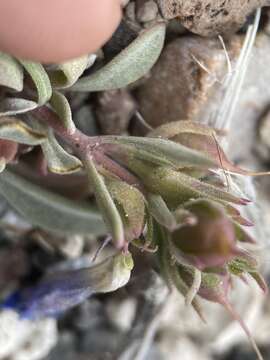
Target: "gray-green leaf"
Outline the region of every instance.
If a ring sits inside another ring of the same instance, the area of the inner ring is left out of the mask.
[[[142,233],[145,222],[145,203],[144,198],[142,194],[139,190],[132,186],[122,181],[113,180],[108,182],[108,188],[111,195],[116,204],[119,211],[122,216],[122,220],[124,225],[125,235],[127,241],[131,241],[139,237]]]
[[[165,139],[153,138],[126,136],[108,136],[103,138],[103,141],[109,143],[132,145],[137,148],[141,158],[142,150],[147,154],[148,152],[148,158],[145,160],[149,160],[150,155],[153,155],[153,163],[154,161],[154,156],[161,156],[166,160],[177,166],[206,166],[208,167],[215,166],[215,163],[204,155],[197,151],[191,149],[180,144]]]
[[[19,60],[29,74],[33,81],[37,89],[38,95],[38,103],[40,106],[46,104],[49,100],[50,99],[52,94],[52,90],[50,80],[45,70],[41,64],[29,61],[23,60]]]
[[[117,208],[102,177],[98,172],[92,159],[89,156],[84,163],[86,168],[90,183],[93,188],[96,199],[105,221],[108,227],[113,239],[115,246],[119,248],[123,247],[125,239],[124,234],[124,228],[122,220]]]
[[[51,81],[53,87],[60,89],[66,88],[72,86],[84,72],[88,65],[88,55],[86,55],[79,58],[74,59],[61,64],[57,65],[57,70],[54,71],[50,73],[50,77]]]
[[[96,208],[87,204],[73,201],[54,193],[44,189],[34,184],[20,176],[6,169],[0,176],[0,193],[8,202],[15,209],[32,224],[37,225],[45,229],[65,234],[78,233],[84,234],[91,233],[97,235],[102,235],[106,233],[106,228],[102,218]]]
[[[23,122],[16,118],[10,117],[2,117],[0,120],[0,138],[13,141],[24,144],[31,145],[37,145],[42,144],[46,140],[46,136],[44,133],[34,130]]]
[[[25,113],[35,109],[38,105],[37,103],[33,101],[20,98],[4,98],[0,103],[0,117],[3,116],[7,116]]]
[[[76,129],[75,125],[72,119],[72,114],[70,106],[68,101],[65,96],[61,93],[57,91],[53,91],[52,97],[51,98],[50,103],[55,112],[57,113],[59,117],[63,122],[67,130],[69,130],[72,134]]]
[[[66,174],[70,174],[78,171],[82,168],[82,164],[80,160],[76,157],[70,154],[60,145],[55,137],[53,130],[47,126],[40,123],[34,119],[29,115],[29,120],[31,121],[31,125],[37,130],[45,133],[47,137],[45,141],[41,145],[44,155],[47,161],[49,170],[54,173],[63,175]]]
[[[157,60],[162,50],[164,43],[166,27],[164,23],[160,23],[146,30],[134,41],[110,62],[105,66],[93,74],[82,78],[72,87],[72,90],[77,91],[99,91],[122,88],[144,76],[152,67]]]
[[[0,85],[8,87],[17,91],[22,91],[23,89],[23,69],[21,66],[14,58],[7,54],[0,52]]]
[[[148,206],[149,206],[149,210],[152,215],[158,223],[164,226],[170,230],[174,230],[175,229],[177,224],[174,216],[172,212],[170,211],[162,197],[159,195],[151,193],[150,192],[147,196]]]
[[[81,169],[82,165],[81,161],[76,157],[70,154],[63,149],[56,139],[51,129],[48,129],[48,137],[46,141],[41,145],[44,155],[48,163],[48,167],[50,171],[59,174],[70,174],[76,172]]]

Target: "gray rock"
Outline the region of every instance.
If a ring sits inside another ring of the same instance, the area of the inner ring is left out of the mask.
[[[130,94],[126,90],[122,89],[120,90],[116,90],[108,91],[98,94],[98,104],[96,112],[98,120],[101,130],[103,134],[121,134],[126,132],[131,118],[135,111],[136,107],[135,102]]]
[[[158,7],[155,1],[153,0],[149,0],[147,1],[143,1],[143,4],[140,6],[139,7],[137,11],[137,18],[140,22],[144,23],[155,20],[158,14]]]
[[[194,120],[199,116],[208,116],[207,112],[202,115],[202,111],[211,112],[210,107],[219,107],[216,96],[221,95],[221,82],[227,71],[225,54],[220,42],[215,39],[204,39],[194,36],[185,36],[172,41],[164,50],[158,62],[152,70],[150,78],[137,89],[137,99],[140,111],[143,117],[152,127],[156,127],[164,123],[184,119],[190,119]],[[241,46],[241,38],[235,36],[228,45],[229,54],[232,60],[236,57]]]
[[[207,36],[216,36],[222,34],[228,35],[228,34],[233,33],[240,29],[247,19],[247,18],[256,8],[270,5],[270,0],[264,0],[237,1],[233,0],[188,0],[158,0],[159,5],[163,15],[166,19],[179,18],[182,24],[191,31],[200,35]]]

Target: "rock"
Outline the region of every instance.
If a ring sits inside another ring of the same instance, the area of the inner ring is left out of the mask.
[[[150,79],[139,87],[136,94],[139,110],[144,118],[153,128],[164,123],[184,119],[191,119],[196,120],[197,117],[206,116],[205,111],[210,112],[210,106],[217,107],[220,105],[216,101],[216,96],[221,95],[221,83],[227,72],[226,60],[225,53],[219,41],[215,39],[203,39],[196,36],[185,36],[172,41],[164,50],[158,62],[152,70]],[[230,58],[235,59],[241,47],[241,38],[236,36],[227,45]]]
[[[260,132],[259,128],[264,122],[263,117],[266,121],[268,109],[270,108],[270,89],[269,85],[270,79],[270,70],[268,65],[270,60],[270,46],[269,37],[262,33],[258,35],[254,48],[251,59],[240,96],[232,122],[232,128],[229,135],[229,144],[227,153],[230,158],[242,163],[246,163],[254,157],[254,150],[258,141],[256,138],[257,134]],[[268,181],[269,177],[266,177],[266,181]]]
[[[135,111],[136,107],[135,102],[130,94],[126,90],[122,89],[120,90],[116,90],[108,91],[98,94],[98,103],[96,112],[98,120],[101,130],[103,134],[114,135],[121,134],[126,132],[131,118]]]
[[[268,107],[265,112],[261,118],[258,125],[258,135],[256,145],[256,150],[261,158],[266,162],[269,163],[270,157],[270,110]]]
[[[91,330],[89,332],[85,333],[80,336],[78,346],[81,352],[90,353],[92,359],[92,354],[97,354],[100,359],[104,359],[106,353],[112,353],[116,350],[121,338],[121,334],[114,329],[107,328]]]
[[[135,5],[134,8],[134,20],[127,17],[127,19],[123,19],[117,29],[114,33],[110,40],[104,45],[103,50],[106,61],[108,61],[112,59],[125,48],[134,40],[136,39],[141,29],[139,25],[136,24],[135,17]],[[133,3],[129,3],[125,11],[128,12]]]
[[[114,301],[112,300],[109,302],[106,308],[106,312],[109,318],[113,325],[117,327],[120,331],[125,331],[130,330],[133,321],[135,316],[136,308],[136,302],[134,298],[128,298],[121,301],[118,299]]]
[[[64,256],[68,258],[73,259],[78,257],[82,255],[84,244],[84,240],[82,236],[77,234],[73,235],[71,235],[64,238],[62,243],[59,245],[59,249]]]
[[[169,19],[175,18],[177,17],[186,28],[193,32],[203,36],[216,36],[222,34],[228,34],[233,33],[240,29],[247,19],[247,18],[256,8],[270,5],[270,0],[243,0],[239,1],[231,0],[188,0],[158,0],[159,5],[164,18]]]
[[[121,5],[123,8],[127,6],[130,0],[121,0]]]
[[[181,360],[199,359],[202,360],[212,360],[212,357],[208,356],[206,352],[201,350],[198,346],[197,348],[194,343],[187,338],[189,337],[183,337],[179,339],[174,333],[170,333],[163,339],[162,337],[159,346],[164,359],[169,360],[179,360],[179,354],[181,354]]]
[[[107,325],[107,321],[105,312],[101,302],[93,297],[87,300],[79,306],[75,308],[71,311],[70,316],[72,319],[72,323],[76,330],[81,332],[81,333],[89,331],[94,331],[98,328],[105,324]]]
[[[25,343],[23,347],[16,352],[11,359],[14,360],[36,360],[43,359],[51,350],[57,343],[57,331],[56,320],[52,319],[45,319],[36,324],[31,336]]]
[[[138,21],[144,23],[155,20],[158,14],[158,7],[155,1],[153,0],[143,0],[137,10],[137,17]]]
[[[0,359],[3,359],[7,357],[11,360],[38,360],[44,358],[57,343],[57,328],[55,319],[46,319],[34,322],[19,319],[18,315],[13,311],[7,310],[3,310],[0,314]]]
[[[76,339],[75,334],[65,330],[63,332],[59,334],[59,338],[57,346],[53,349],[49,355],[45,360],[57,360],[61,359],[70,360],[74,360],[74,359],[78,360],[78,353],[77,355],[75,351],[76,349]]]
[[[125,11],[125,15],[128,20],[134,22],[136,21],[136,6],[135,2],[129,2],[129,3],[126,8]]]
[[[98,134],[98,130],[95,117],[92,109],[90,105],[86,104],[88,105],[82,105],[75,113],[73,117],[73,119],[75,123],[77,128],[83,132],[85,134],[91,136],[95,136]]]
[[[27,255],[22,248],[16,247],[6,248],[1,249],[0,254],[0,262],[1,266],[0,271],[0,288],[1,290],[9,286],[13,285],[21,278],[26,275],[29,269],[29,265]]]

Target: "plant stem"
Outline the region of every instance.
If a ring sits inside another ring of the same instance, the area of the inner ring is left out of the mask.
[[[81,160],[84,160],[87,155],[91,154],[96,163],[104,168],[125,182],[142,190],[142,186],[138,178],[122,166],[105,154],[102,147],[102,137],[97,136],[93,137],[89,137],[77,129],[73,131],[66,129],[58,115],[47,107],[43,106],[31,111],[41,122],[45,123],[53,129],[59,137],[70,145]]]
[[[101,166],[115,175],[120,179],[133,186],[139,189],[143,192],[143,189],[138,178],[131,173],[125,168],[118,163],[102,152],[100,151],[96,151],[93,155],[96,162],[96,163],[101,165]]]

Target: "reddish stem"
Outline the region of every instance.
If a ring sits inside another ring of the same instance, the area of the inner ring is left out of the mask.
[[[138,178],[132,174],[125,168],[109,157],[105,154],[100,151],[96,151],[93,155],[95,160],[98,165],[99,163],[102,167],[111,172],[119,178],[129,184],[133,186],[142,190],[142,187]]]
[[[79,130],[77,129],[74,131],[66,129],[58,115],[47,107],[43,106],[36,109],[31,112],[41,121],[45,123],[49,126],[55,131],[58,136],[70,145],[81,160],[84,161],[88,154],[92,154],[97,164],[101,165],[107,170],[129,184],[134,186],[142,190],[142,186],[140,183],[139,179],[132,174],[125,168],[109,157],[103,152],[102,145],[102,138],[97,136],[95,137],[90,137],[84,134]]]

